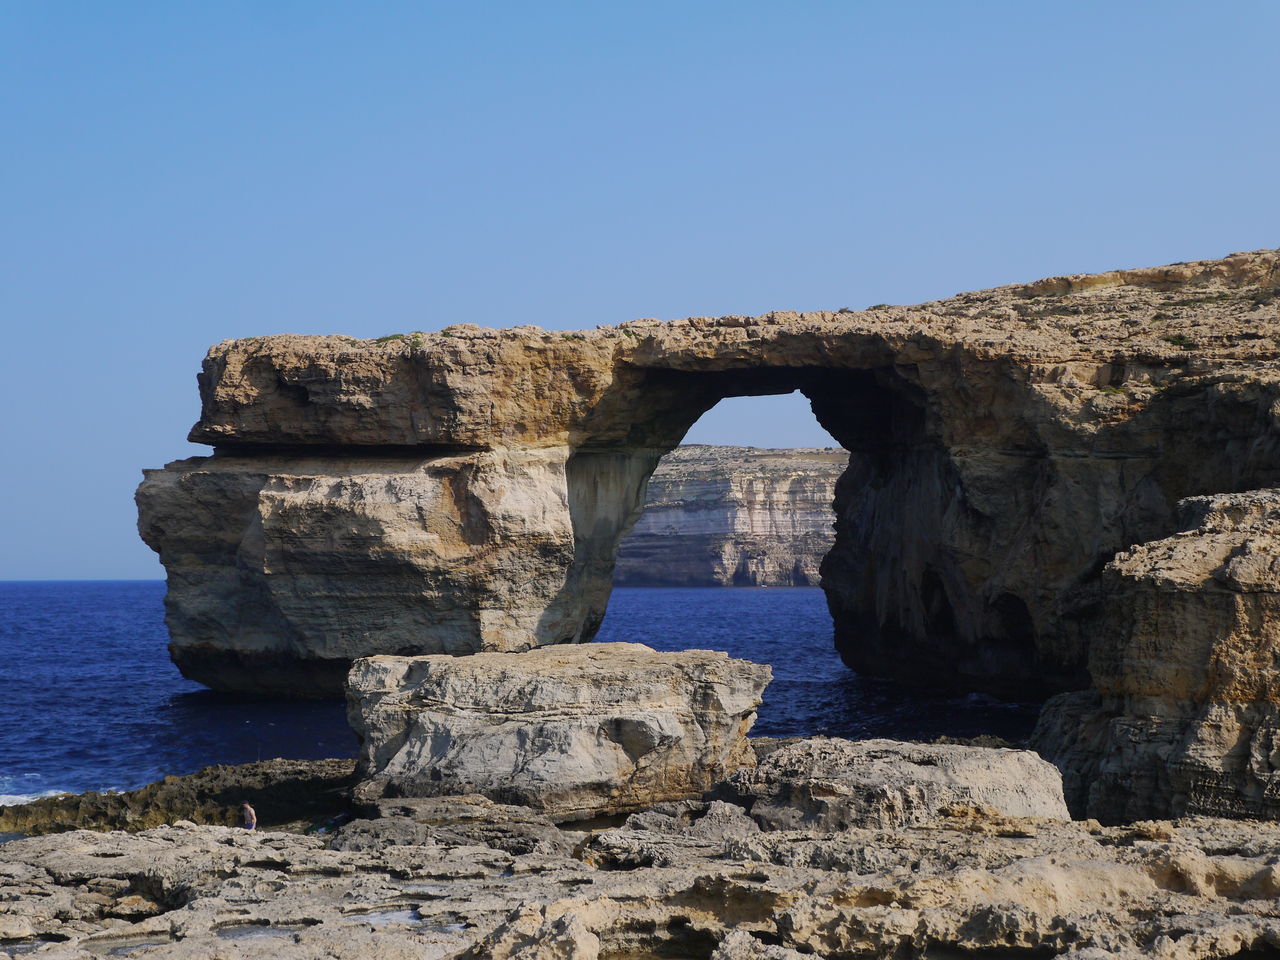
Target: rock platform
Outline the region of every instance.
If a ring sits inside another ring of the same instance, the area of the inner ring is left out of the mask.
[[[590,832],[560,830],[533,811],[471,797],[391,802],[325,836],[178,823],[137,833],[73,831],[0,844],[0,955],[83,960],[109,955],[176,960],[366,960],[556,957],[573,960],[657,956],[742,960],[893,957],[1160,958],[1175,960],[1270,956],[1280,949],[1280,825],[1197,818],[1104,828],[1095,822],[995,815],[979,806],[960,804],[898,828],[764,829],[742,807],[720,801],[684,801],[637,812],[620,826]]]

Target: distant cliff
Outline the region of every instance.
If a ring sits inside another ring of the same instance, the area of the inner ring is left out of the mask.
[[[773,449],[703,445],[681,446],[664,457],[650,480],[645,511],[620,548],[613,582],[626,586],[817,586],[819,563],[832,545],[834,485],[848,462],[848,453],[840,448]]]

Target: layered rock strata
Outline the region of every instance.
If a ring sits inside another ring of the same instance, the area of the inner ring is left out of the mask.
[[[687,444],[665,455],[650,479],[643,514],[621,544],[614,573],[615,586],[818,586],[820,563],[834,541],[832,504],[836,482],[848,463],[848,453],[837,448],[776,449]]]
[[[530,812],[467,798],[439,799],[423,817],[385,816],[353,821],[330,837],[178,823],[137,834],[76,831],[0,844],[0,957],[32,953],[48,960],[88,960],[110,954],[178,960],[309,960],[513,958],[710,957],[716,960],[790,960],[809,957],[1153,957],[1175,960],[1267,956],[1280,949],[1280,827],[1203,819],[1103,828],[1096,823],[996,816],[962,806],[906,829],[764,830],[732,804],[691,801],[636,813],[623,826],[590,834],[561,831]]]
[[[726,776],[756,760],[746,738],[771,669],[708,651],[658,653],[640,644],[617,643],[540,649],[521,654],[479,654],[468,657],[375,657],[356,661],[348,682],[349,716],[361,740],[359,798],[477,793],[501,802],[526,805],[562,821],[629,812],[657,802],[697,797]]]
[[[1188,497],[1280,487],[1280,253],[1259,251],[1218,260],[1050,279],[918,305],[846,312],[644,321],[576,333],[452,326],[440,332],[362,341],[339,337],[276,337],[226,342],[210,350],[201,379],[202,413],[191,439],[215,446],[215,455],[150,472],[139,492],[140,529],[166,565],[172,655],[188,675],[222,688],[332,696],[347,660],[362,655],[516,650],[592,637],[606,606],[617,545],[642,508],[646,478],[702,412],[724,397],[803,391],[820,423],[852,456],[835,495],[836,542],[821,568],[840,653],[853,667],[917,682],[1024,695],[1088,688],[1093,651],[1129,594],[1108,589],[1102,571],[1119,550],[1169,536],[1177,529],[1176,503]],[[1193,690],[1186,715],[1209,703],[1218,687]]]
[[[1062,696],[1046,705],[1035,738],[1040,750],[1063,766],[1074,806],[1111,822],[1180,814],[1225,813],[1245,817],[1280,817],[1280,548],[1280,490],[1190,498],[1179,504],[1183,531],[1119,553],[1104,572],[1110,615],[1102,641],[1093,645],[1090,661],[1095,690]]]

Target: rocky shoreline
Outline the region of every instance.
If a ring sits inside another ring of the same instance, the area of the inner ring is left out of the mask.
[[[799,392],[849,459],[833,491],[834,544],[819,568],[838,656],[858,672],[951,691],[1049,700],[1034,745],[1063,770],[1074,812],[1108,822],[1193,815],[1270,818],[1280,814],[1280,568],[1273,562],[1280,506],[1280,250],[1262,250],[1211,260],[1040,280],[908,307],[637,322],[576,332],[455,325],[437,332],[379,338],[275,336],[228,341],[211,348],[200,378],[202,411],[190,437],[214,452],[147,471],[137,494],[140,533],[165,564],[171,657],[185,675],[217,690],[271,696],[338,697],[351,662],[374,655],[501,654],[592,640],[607,610],[619,543],[641,516],[648,478],[703,412],[723,398]]]
[[[124,794],[53,798],[0,813],[3,828],[36,834],[0,845],[0,952],[46,958],[512,958],[548,960],[1105,957],[1215,958],[1280,956],[1280,599],[1280,250],[1209,261],[1039,281],[907,308],[636,323],[573,334],[469,327],[379,341],[291,337],[230,341],[211,350],[201,380],[203,414],[191,436],[216,452],[149,472],[138,492],[141,532],[167,565],[171,655],[184,673],[214,688],[286,696],[346,696],[359,759],[212,769]],[[700,413],[722,398],[799,390],[851,457],[835,489],[835,544],[820,568],[840,657],[858,669],[957,689],[1051,693],[1029,749],[813,738],[763,744],[747,739],[771,668],[702,649],[662,654],[637,644],[590,644],[607,604],[618,543],[638,517],[647,478]],[[261,804],[264,830],[230,826],[241,799]]]
[[[360,761],[280,761],[211,769],[125,794],[51,798],[0,812],[0,828],[57,831],[0,844],[0,957],[82,960],[103,956],[294,960],[431,958],[796,960],[801,957],[1129,957],[1202,958],[1267,956],[1280,949],[1280,824],[1195,818],[1113,825],[1070,819],[1058,770],[1030,751],[949,743],[921,744],[817,738],[770,742],[746,739],[769,669],[708,651],[661,654],[635,644],[603,644],[467,657],[374,657],[356,662],[348,682],[348,711],[362,742]],[[246,797],[263,806],[262,828],[252,831],[227,824]]]
[[[82,960],[105,955],[176,958],[552,958],[701,957],[719,960],[792,960],[799,957],[1130,957],[1199,958],[1267,956],[1280,948],[1280,824],[1199,818],[1104,827],[1093,821],[1003,815],[975,803],[952,802],[905,823],[783,824],[777,814],[802,807],[772,802],[768,815],[742,803],[711,799],[659,804],[612,826],[557,825],[538,812],[473,795],[379,802],[329,833],[253,831],[181,820],[135,833],[76,830],[0,844],[0,955]],[[844,742],[816,740],[787,745],[801,756],[841,748]],[[865,780],[861,796],[883,796],[892,783]]]

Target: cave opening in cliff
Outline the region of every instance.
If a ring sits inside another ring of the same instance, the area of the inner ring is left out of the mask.
[[[756,732],[762,736],[835,735],[856,738],[994,737],[1017,743],[1029,737],[1042,700],[1039,689],[991,689],[981,674],[1000,670],[1002,660],[1034,660],[1034,626],[1018,598],[1004,595],[996,605],[1002,625],[972,651],[967,666],[954,664],[960,616],[951,569],[923,564],[911,593],[888,606],[876,587],[888,565],[911,565],[915,529],[882,500],[900,484],[903,471],[922,482],[937,483],[936,459],[925,438],[925,413],[919,397],[889,371],[752,371],[706,375],[719,394],[683,437],[683,443],[662,457],[648,484],[644,508],[618,550],[612,599],[597,639],[639,641],[659,649],[713,648],[772,666],[775,678],[767,693]],[[921,515],[916,524],[941,523],[941,517]]]

